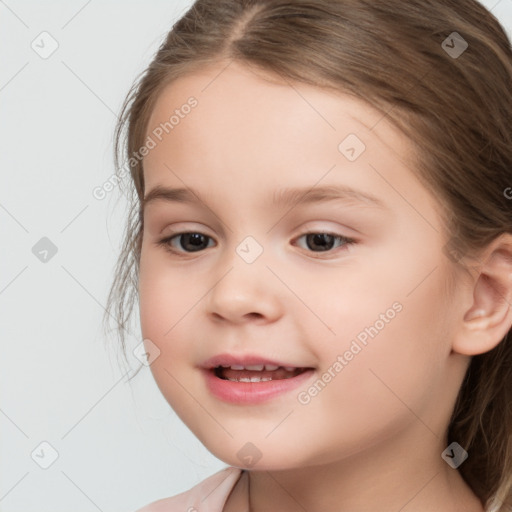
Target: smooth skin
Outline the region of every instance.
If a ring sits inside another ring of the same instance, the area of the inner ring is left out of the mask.
[[[139,287],[142,334],[161,350],[151,367],[157,385],[173,409],[212,454],[230,465],[250,469],[250,504],[252,512],[340,511],[363,512],[459,511],[482,512],[483,506],[459,474],[440,457],[447,446],[446,429],[471,355],[489,351],[500,342],[512,324],[512,244],[509,235],[499,238],[478,257],[470,277],[464,277],[456,263],[447,257],[438,201],[413,175],[412,143],[373,108],[353,96],[303,84],[289,83],[238,62],[223,62],[184,76],[167,86],[160,95],[148,123],[148,136],[192,95],[199,102],[144,158],[145,193],[158,186],[192,189],[202,200],[189,203],[156,199],[145,206]],[[258,405],[238,405],[221,401],[208,392],[200,367],[207,358],[223,353],[254,353],[301,367],[315,367],[315,373],[307,385]],[[326,185],[344,185],[379,198],[383,207],[351,199],[274,206],[271,199],[284,187],[314,188]],[[307,405],[299,402],[298,393],[308,389],[350,347],[352,341],[397,302],[403,307]],[[337,147],[350,134],[355,134],[367,147],[353,162]],[[247,263],[235,249],[250,235],[264,251],[253,263]],[[262,454],[255,466],[247,467],[236,454],[250,441]],[[242,510],[243,492],[236,486],[223,511]],[[158,242],[182,232],[203,234],[199,247],[178,234],[166,246]],[[343,238],[325,238],[325,252],[306,233],[332,233]],[[356,241],[348,245],[343,237]]]

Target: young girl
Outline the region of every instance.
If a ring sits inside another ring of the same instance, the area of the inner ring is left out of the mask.
[[[512,510],[512,269],[512,54],[508,37],[494,16],[475,0],[198,0],[173,27],[154,59],[127,98],[115,137],[118,172],[129,170],[134,200],[107,312],[114,311],[123,330],[138,298],[146,360],[166,400],[207,449],[229,466],[180,495],[153,502],[139,512],[451,511]]]

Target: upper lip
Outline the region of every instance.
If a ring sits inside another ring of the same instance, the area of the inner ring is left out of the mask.
[[[225,353],[216,355],[203,362],[202,367],[206,369],[213,369],[219,366],[244,365],[243,366],[263,364],[264,365],[273,365],[285,367],[306,368],[311,368],[310,366],[298,365],[292,363],[273,360],[266,357],[255,354],[242,354],[238,355]]]

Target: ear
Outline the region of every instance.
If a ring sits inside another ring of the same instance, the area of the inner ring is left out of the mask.
[[[507,233],[498,237],[482,252],[473,268],[476,272],[476,280],[472,288],[473,298],[471,307],[465,311],[461,326],[455,334],[452,345],[452,350],[460,354],[469,355],[475,355],[487,352],[496,347],[507,334],[512,326],[512,235]]]

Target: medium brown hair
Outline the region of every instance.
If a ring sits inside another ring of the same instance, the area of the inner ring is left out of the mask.
[[[512,56],[510,40],[495,16],[474,0],[198,0],[174,25],[147,69],[139,76],[126,97],[115,135],[115,164],[120,175],[125,161],[130,161],[128,189],[130,205],[124,241],[108,299],[106,315],[117,319],[122,351],[126,353],[125,334],[138,292],[137,287],[143,225],[140,206],[144,193],[143,160],[133,159],[146,140],[149,116],[162,89],[177,78],[212,63],[238,61],[271,73],[276,77],[353,94],[375,107],[411,140],[418,160],[413,170],[439,201],[446,238],[446,254],[458,269],[464,269],[464,255],[476,254],[502,233],[512,233],[512,203],[504,191],[512,185]],[[448,442],[457,441],[470,455],[458,470],[486,507],[493,505],[500,512],[512,510],[512,341],[510,331],[497,347],[488,352],[471,358],[448,429]],[[455,31],[469,45],[460,56],[448,53],[454,46]]]

